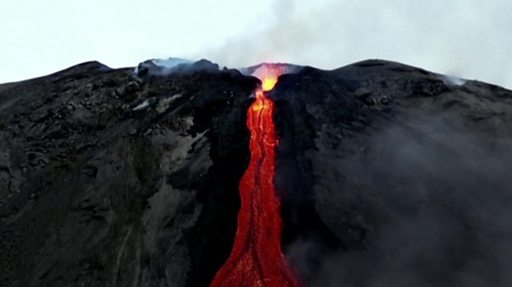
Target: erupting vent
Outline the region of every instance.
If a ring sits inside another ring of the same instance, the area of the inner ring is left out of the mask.
[[[278,76],[284,72],[279,66],[263,65],[252,74],[262,80],[262,87],[256,91],[256,101],[249,107],[247,125],[251,133],[250,140],[251,159],[247,170],[240,183],[241,207],[238,217],[238,225],[234,244],[231,254],[224,266],[219,270],[211,284],[212,287],[237,287],[244,286],[251,287],[262,286],[277,287],[300,286],[297,277],[287,263],[281,249],[281,237],[282,221],[280,215],[280,202],[275,190],[274,182],[275,170],[275,149],[278,143],[273,117],[274,109],[274,102],[266,96],[266,92],[271,90],[277,82]]]
[[[263,65],[254,71],[253,76],[254,76],[260,79],[262,83],[262,87],[261,87],[263,92],[267,92],[273,89],[277,82],[279,76],[284,73],[284,67],[277,65]]]

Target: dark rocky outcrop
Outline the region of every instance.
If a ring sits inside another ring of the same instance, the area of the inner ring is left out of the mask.
[[[41,78],[0,86],[0,286],[206,286],[230,253],[239,205],[238,183],[249,161],[248,139],[245,118],[257,80],[233,70],[204,69],[158,77],[147,74],[135,77],[130,69],[112,69],[93,61]],[[462,82],[399,63],[371,60],[327,72],[307,67],[296,73],[282,76],[272,94],[277,106],[276,121],[280,136],[277,183],[283,201],[284,245],[288,258],[310,286],[510,286],[512,279],[507,269],[512,263],[512,180],[508,174],[512,167],[512,91],[475,81]]]

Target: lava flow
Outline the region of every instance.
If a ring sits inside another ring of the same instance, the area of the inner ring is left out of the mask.
[[[288,265],[281,250],[281,237],[282,221],[280,215],[280,202],[274,186],[275,166],[275,149],[278,142],[273,119],[274,105],[273,101],[267,97],[266,92],[270,91],[277,82],[277,78],[282,72],[282,68],[271,66],[262,66],[253,74],[262,81],[262,86],[256,92],[256,100],[250,107],[247,114],[247,125],[251,133],[250,140],[251,161],[240,183],[241,209],[238,215],[238,223],[235,241],[231,254],[224,266],[219,270],[211,284],[211,287],[256,287],[262,286],[275,287],[300,286],[296,275]]]

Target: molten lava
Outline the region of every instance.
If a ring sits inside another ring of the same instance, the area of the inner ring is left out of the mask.
[[[263,92],[267,92],[273,89],[277,82],[278,78],[284,71],[283,67],[278,65],[267,65],[265,64],[256,69],[253,75],[260,79],[262,83],[261,87]]]
[[[274,107],[273,101],[267,97],[265,92],[271,90],[277,82],[277,78],[282,71],[279,67],[263,66],[253,74],[262,80],[262,87],[256,91],[256,99],[247,112],[247,125],[251,133],[250,142],[251,159],[247,170],[240,183],[241,207],[238,216],[238,225],[233,248],[229,258],[222,268],[217,273],[210,287],[255,287],[259,286],[278,287],[299,286],[297,277],[288,265],[281,250],[281,235],[282,221],[280,215],[280,202],[274,186],[275,166],[275,149],[278,143],[277,136],[273,119]]]

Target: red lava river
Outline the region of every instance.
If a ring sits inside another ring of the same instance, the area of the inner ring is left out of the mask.
[[[277,82],[277,77],[282,73],[280,67],[262,66],[253,74],[262,80],[262,86],[255,92],[256,99],[247,112],[247,125],[250,131],[250,147],[251,157],[249,165],[240,183],[241,208],[238,215],[238,225],[234,245],[227,261],[218,272],[211,283],[210,287],[257,287],[261,286],[274,287],[300,286],[299,281],[295,273],[286,261],[281,249],[281,237],[282,223],[280,209],[280,202],[274,185],[275,169],[275,151],[278,141],[273,117],[274,111],[274,103],[267,95]]]

